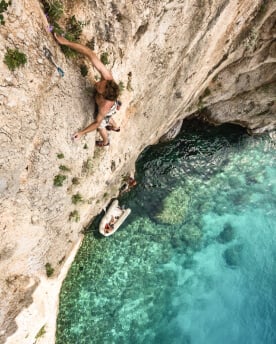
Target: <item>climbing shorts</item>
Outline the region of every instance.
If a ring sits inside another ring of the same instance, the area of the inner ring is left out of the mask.
[[[102,121],[99,127],[97,128],[100,129],[104,129],[108,124],[111,117],[112,116],[106,116]]]

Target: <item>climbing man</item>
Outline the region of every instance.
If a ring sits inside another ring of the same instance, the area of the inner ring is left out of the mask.
[[[93,51],[87,47],[81,44],[69,41],[63,37],[56,34],[54,35],[59,44],[64,45],[86,56],[101,75],[101,80],[95,84],[96,94],[95,99],[98,110],[95,120],[84,129],[74,134],[73,139],[80,139],[83,135],[88,133],[97,129],[102,137],[102,141],[96,141],[96,145],[100,147],[109,146],[109,140],[107,130],[120,131],[120,129],[111,117],[116,113],[116,109],[120,107],[121,103],[117,99],[119,95],[119,86],[114,80],[111,72],[105,66]]]

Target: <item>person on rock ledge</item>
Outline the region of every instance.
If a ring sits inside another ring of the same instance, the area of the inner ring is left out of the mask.
[[[109,71],[92,50],[81,44],[69,41],[63,37],[56,34],[53,34],[59,44],[64,45],[86,56],[101,75],[101,80],[95,84],[96,94],[95,99],[98,109],[95,121],[84,129],[74,134],[73,139],[80,139],[83,135],[88,133],[97,129],[102,137],[102,141],[96,141],[96,145],[100,147],[108,146],[109,142],[107,130],[120,131],[120,129],[112,118],[116,111],[121,106],[121,102],[117,100],[119,93],[119,86],[114,80],[111,71]]]

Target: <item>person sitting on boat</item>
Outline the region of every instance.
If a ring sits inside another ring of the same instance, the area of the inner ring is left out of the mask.
[[[114,216],[112,216],[110,221],[108,222],[110,223],[106,223],[105,228],[105,233],[109,233],[113,231],[115,222],[115,220]]]
[[[77,132],[72,136],[74,140],[80,139],[83,135],[88,133],[97,129],[102,137],[102,141],[96,141],[96,145],[100,147],[109,146],[109,141],[106,127],[109,126],[109,130],[118,131],[120,130],[115,121],[111,117],[115,114],[117,109],[122,104],[117,99],[120,93],[118,84],[114,81],[112,73],[105,66],[93,51],[87,47],[81,44],[69,41],[63,37],[56,34],[54,34],[56,39],[59,44],[64,45],[86,56],[101,75],[101,80],[95,84],[96,94],[95,100],[98,107],[98,111],[95,121],[81,131]]]

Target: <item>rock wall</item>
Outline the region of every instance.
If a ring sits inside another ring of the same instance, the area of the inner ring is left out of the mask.
[[[101,0],[63,1],[67,18],[73,15],[85,23],[81,41],[92,44],[97,53],[107,52],[114,77],[126,86],[122,96],[123,106],[116,118],[122,132],[110,134],[111,146],[103,149],[95,148],[95,133],[89,134],[77,144],[71,141],[71,134],[91,122],[94,109],[94,102],[91,90],[96,74],[89,66],[89,77],[83,78],[79,70],[81,60],[67,60],[49,32],[41,4],[36,0],[13,0],[5,15],[5,25],[0,25],[0,113],[1,117],[0,132],[0,192],[1,196],[0,243],[0,342],[21,343],[34,343],[36,335],[43,326],[50,332],[47,292],[47,279],[45,275],[45,264],[50,263],[55,272],[50,281],[57,280],[73,248],[80,239],[83,229],[111,198],[117,195],[123,176],[133,171],[135,159],[148,144],[153,144],[177,122],[191,115],[199,115],[217,124],[226,122],[239,123],[253,132],[275,129],[276,61],[276,2],[272,0],[190,0],[169,0],[105,1]],[[27,55],[27,64],[11,73],[3,62],[6,49],[16,47]],[[52,51],[55,59],[65,72],[65,77],[61,77],[43,54],[44,44]],[[53,186],[54,177],[60,174],[67,175],[61,187]],[[26,322],[19,320],[20,314],[30,308],[34,309]],[[71,198],[79,192],[83,201],[74,206]],[[68,220],[74,210],[78,211],[80,218],[78,222]],[[40,290],[46,290],[45,298],[32,296]],[[64,173],[58,168],[63,165],[71,170]],[[58,296],[58,288],[48,294]],[[63,154],[64,158],[59,159],[57,154]],[[74,183],[73,178],[78,178],[78,184]]]

